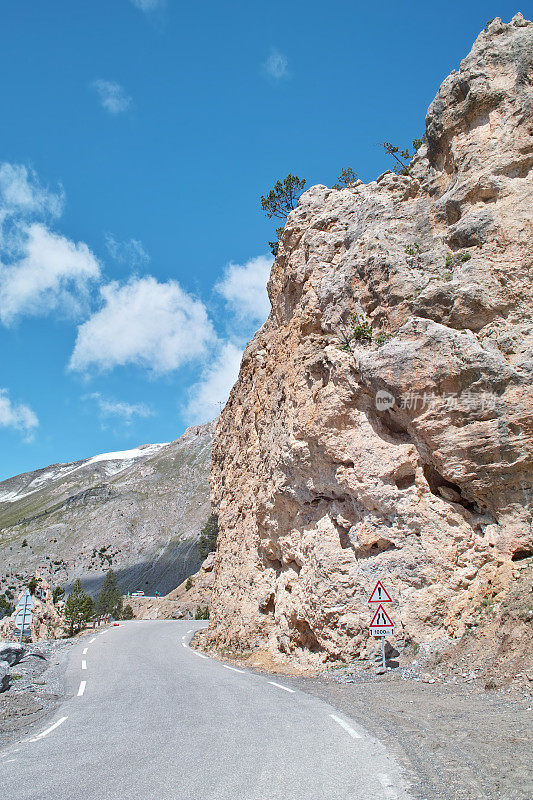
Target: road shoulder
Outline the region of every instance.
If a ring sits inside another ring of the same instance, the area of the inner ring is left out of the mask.
[[[66,695],[65,674],[71,650],[79,639],[43,641],[28,645],[27,652],[21,662],[12,667],[13,683],[10,689],[0,694],[0,750],[17,740],[48,719],[63,701]]]

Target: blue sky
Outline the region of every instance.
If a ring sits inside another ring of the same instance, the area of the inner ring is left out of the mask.
[[[267,245],[275,226],[261,214],[258,197],[290,171],[314,183],[333,184],[342,166],[351,165],[366,182],[390,166],[378,143],[386,139],[403,145],[422,133],[426,110],[443,78],[459,63],[488,19],[499,15],[507,22],[520,8],[506,2],[392,3],[323,2],[183,2],[176,0],[48,0],[0,4],[0,76],[3,122],[0,132],[0,479],[48,464],[175,438],[190,424],[214,418],[235,376],[243,346],[268,315],[265,285],[271,262]]]

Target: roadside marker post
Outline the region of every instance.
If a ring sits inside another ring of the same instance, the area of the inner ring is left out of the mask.
[[[394,624],[384,607],[383,603],[393,603],[392,598],[383,585],[381,581],[378,581],[375,586],[367,602],[372,607],[373,604],[377,604],[377,609],[373,616],[369,626],[369,632],[371,636],[381,636],[382,664],[383,669],[386,669],[385,647],[385,636],[390,635],[394,635]]]
[[[28,589],[26,589],[19,599],[16,605],[17,612],[15,624],[15,631],[20,630],[20,635],[19,644],[22,645],[22,641],[24,634],[31,633],[32,611],[34,604]]]

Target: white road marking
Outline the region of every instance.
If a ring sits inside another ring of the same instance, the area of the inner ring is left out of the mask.
[[[86,660],[82,660],[81,668],[82,670],[86,670],[87,668],[87,664]]]
[[[88,648],[87,647],[83,649],[82,655],[83,655],[87,654],[88,650]]]
[[[206,655],[202,654],[191,648],[189,648],[192,653],[201,658],[205,659],[209,658]]]
[[[79,697],[83,696],[86,687],[86,683],[88,683],[84,680],[80,682],[80,684],[77,695]]]
[[[12,763],[16,761],[16,759],[9,759],[4,762],[5,763]]]
[[[384,789],[386,793],[387,800],[397,800],[397,794],[395,790],[391,778],[386,774],[382,773],[378,774],[378,778]]]
[[[188,645],[184,642],[182,642],[182,646],[185,648],[188,648]]]
[[[354,738],[363,738],[362,736],[343,720],[336,716],[337,715],[330,714],[330,717],[335,721],[342,727]]]
[[[89,645],[90,644],[96,641],[96,637],[94,637],[89,641]]]
[[[269,681],[270,684],[276,687],[288,692],[293,693],[295,692],[295,690],[284,686],[275,682],[271,681]]]
[[[244,673],[246,671],[227,665],[224,664],[220,665],[227,669],[230,670],[240,673]]]
[[[102,631],[101,630],[100,635],[103,635],[109,632],[109,629],[107,629]]]
[[[187,634],[191,634],[193,631],[193,629],[189,629],[191,630],[187,631]]]
[[[35,742],[46,737],[50,733],[57,728],[66,721],[68,717],[66,716],[61,718],[55,723],[47,729],[41,733],[30,739],[26,741],[30,742]]]

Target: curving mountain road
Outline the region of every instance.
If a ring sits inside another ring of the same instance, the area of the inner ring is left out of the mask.
[[[83,639],[72,653],[66,677],[70,697],[42,729],[0,752],[0,793],[11,800],[79,800],[90,797],[106,800],[410,800],[398,768],[383,746],[357,725],[325,703],[292,687],[289,679],[274,679],[225,665],[187,647],[193,634],[204,622],[156,621],[124,623]]]

